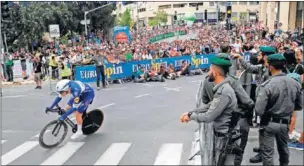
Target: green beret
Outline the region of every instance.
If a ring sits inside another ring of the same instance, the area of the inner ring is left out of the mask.
[[[231,54],[224,53],[220,53],[216,55],[216,57],[227,60],[231,60],[229,59],[230,55]]]
[[[274,54],[276,52],[274,48],[272,47],[266,46],[262,46],[259,48],[261,52],[265,53],[267,55]]]
[[[216,56],[211,59],[211,64],[221,67],[229,67],[233,65],[231,63],[230,60],[226,60],[218,57]]]
[[[268,63],[275,62],[276,61],[277,62],[281,61],[282,62],[286,61],[285,57],[281,54],[272,54],[267,57]]]

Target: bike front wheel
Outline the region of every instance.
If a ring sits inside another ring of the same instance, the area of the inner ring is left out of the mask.
[[[47,148],[47,149],[55,147],[62,143],[67,135],[68,127],[66,123],[64,122],[58,122],[58,120],[53,120],[55,121],[52,121],[45,126],[40,133],[39,138],[39,143],[43,148]],[[50,133],[54,138],[56,137],[60,139],[54,143],[46,143],[46,141],[44,137],[47,133]],[[62,136],[58,136],[59,132],[62,131],[63,129],[63,133]]]

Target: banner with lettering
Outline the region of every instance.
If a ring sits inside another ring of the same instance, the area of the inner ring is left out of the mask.
[[[185,30],[181,30],[183,31],[171,32],[167,33],[158,35],[153,37],[149,39],[149,43],[153,43],[164,39],[170,38],[175,36],[179,36],[186,35],[187,33],[187,31]]]
[[[186,60],[187,64],[191,64],[190,70],[191,68],[191,70],[199,68],[201,69],[205,69],[210,67],[211,63],[211,58],[215,56],[215,54],[208,54],[208,55],[186,56],[175,57],[158,59],[150,60],[137,61],[127,62],[116,64],[106,64],[105,73],[106,79],[114,80],[119,79],[130,77],[132,76],[132,74],[138,70],[139,66],[143,66],[147,70],[149,70],[152,66],[156,68],[157,69],[159,69],[161,65],[162,64],[166,66],[171,64],[175,67],[181,66],[182,62]],[[76,67],[75,76],[75,80],[77,80],[83,82],[95,82],[97,77],[96,76],[95,66],[94,65],[91,65],[87,66],[78,66]],[[244,59],[248,61],[249,59],[250,54],[246,53],[245,55],[244,53]]]

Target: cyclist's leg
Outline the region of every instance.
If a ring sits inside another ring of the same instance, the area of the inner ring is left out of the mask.
[[[81,102],[83,102],[75,113],[76,120],[78,125],[82,125],[82,114],[86,113],[87,110],[89,105],[93,102],[94,96],[90,97],[92,96],[90,96],[86,98]]]
[[[75,114],[76,121],[78,125],[82,125],[82,121],[83,123],[82,118],[82,112],[77,111],[73,114]]]

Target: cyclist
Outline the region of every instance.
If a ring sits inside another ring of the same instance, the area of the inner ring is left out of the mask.
[[[82,135],[82,115],[87,109],[89,105],[93,102],[95,94],[93,89],[90,85],[83,83],[79,81],[63,80],[62,80],[57,83],[56,88],[58,95],[52,104],[52,105],[46,108],[46,113],[52,110],[54,106],[55,106],[60,102],[62,98],[70,94],[72,95],[66,107],[66,112],[58,119],[61,121],[65,120],[70,114],[75,113],[75,115],[77,123],[77,131],[71,138],[71,139],[75,139]]]

